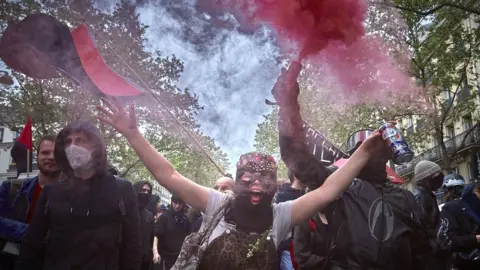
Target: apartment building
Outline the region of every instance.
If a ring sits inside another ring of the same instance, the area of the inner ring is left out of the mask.
[[[479,93],[480,85],[480,81],[473,73],[480,74],[480,65],[478,64],[469,69],[464,69],[459,66],[459,78],[462,72],[467,75],[459,82],[460,87],[456,94],[457,85],[444,89],[442,93],[437,96],[436,101],[437,109],[444,105],[450,105],[456,109],[454,115],[446,114],[445,120],[442,127],[444,135],[443,139],[447,153],[451,156],[451,165],[453,172],[462,175],[467,182],[480,181],[480,125],[480,97]],[[406,180],[405,186],[411,190],[413,186],[413,178],[415,165],[422,160],[429,160],[438,163],[443,169],[443,152],[438,142],[434,137],[434,130],[425,130],[425,121],[429,121],[428,119],[412,116],[403,118],[398,121],[398,126],[403,130],[405,137],[412,136],[416,133],[422,132],[426,135],[422,141],[417,143],[413,148],[416,154],[413,160],[408,164],[400,166],[396,166],[396,171],[400,176]],[[479,27],[472,18],[462,22],[470,29],[475,29]],[[465,107],[466,102],[471,102],[474,106]]]

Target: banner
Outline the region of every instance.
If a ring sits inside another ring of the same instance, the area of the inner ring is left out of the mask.
[[[308,146],[310,152],[320,161],[326,166],[328,166],[340,159],[350,157],[332,143],[326,139],[324,135],[323,135],[317,131],[304,121],[303,127],[305,131],[306,142]]]

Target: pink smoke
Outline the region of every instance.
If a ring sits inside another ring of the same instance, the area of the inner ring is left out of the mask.
[[[307,59],[315,64],[328,66],[329,74],[337,78],[344,96],[354,92],[358,95],[378,100],[386,97],[384,93],[407,90],[412,89],[411,79],[398,68],[382,46],[382,41],[377,38],[366,38],[364,24],[367,6],[363,0],[225,0],[199,0],[201,5],[221,11],[227,11],[235,13],[244,27],[254,27],[264,24],[271,26],[276,31],[279,47],[291,53],[290,49],[292,41],[296,44],[295,54],[297,59],[291,60],[302,60]]]

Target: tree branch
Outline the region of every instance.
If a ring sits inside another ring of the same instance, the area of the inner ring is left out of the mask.
[[[126,177],[129,172],[137,165],[141,162],[141,159],[137,159],[137,160],[126,168],[125,171],[120,174],[121,179],[122,178]],[[165,148],[158,150],[158,152],[171,151],[179,150],[182,148],[178,147],[173,147],[175,148]]]
[[[128,174],[131,169],[132,169],[141,162],[141,159],[137,159],[137,161],[136,161],[132,164],[126,168],[126,169],[120,176],[120,178],[125,178],[127,174]]]
[[[405,11],[414,13],[422,16],[426,16],[431,15],[443,8],[446,7],[451,7],[457,9],[474,14],[479,15],[480,15],[480,10],[478,10],[468,7],[452,3],[444,3],[434,7],[429,10],[425,11],[422,11],[398,5],[391,3],[384,3],[386,6],[391,7]]]

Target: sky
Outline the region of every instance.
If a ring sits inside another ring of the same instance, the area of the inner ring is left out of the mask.
[[[280,71],[279,54],[278,48],[274,44],[267,28],[249,31],[240,28],[233,16],[223,15],[213,17],[203,12],[195,7],[195,0],[153,1],[137,7],[141,22],[150,26],[147,31],[148,47],[153,50],[161,50],[165,56],[174,54],[184,62],[184,71],[177,86],[181,88],[188,88],[199,96],[199,103],[205,108],[200,113],[198,119],[202,131],[215,139],[216,143],[226,152],[232,165],[229,169],[233,172],[233,167],[241,154],[253,150],[255,131],[258,123],[263,119],[262,115],[270,112],[271,108],[264,103],[265,98],[271,98],[271,89]]]

